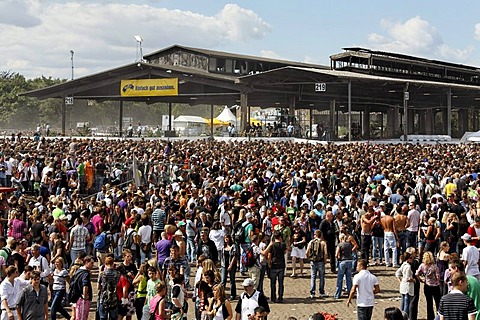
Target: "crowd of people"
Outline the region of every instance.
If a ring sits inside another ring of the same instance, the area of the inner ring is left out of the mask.
[[[371,319],[375,296],[381,289],[369,266],[386,265],[399,280],[400,315],[417,320],[420,286],[423,282],[428,319],[480,319],[480,272],[478,267],[480,239],[479,164],[480,146],[475,144],[441,144],[431,145],[354,143],[350,144],[313,144],[288,142],[198,140],[194,141],[41,139],[37,141],[19,137],[14,140],[5,139],[0,147],[0,186],[14,188],[13,193],[0,193],[1,228],[0,247],[1,302],[2,320],[56,319],[57,314],[72,320],[87,320],[94,298],[99,319],[185,319],[188,311],[194,311],[196,319],[267,319],[271,304],[284,303],[284,277],[310,277],[309,299],[346,298],[348,306],[356,296],[358,319]],[[325,288],[326,267],[337,276],[336,287]],[[270,297],[265,296],[265,277],[270,279]],[[98,268],[98,277],[92,283],[93,271]],[[236,290],[240,278],[242,290]],[[99,295],[94,297],[93,285]],[[466,317],[452,318],[460,313]]]

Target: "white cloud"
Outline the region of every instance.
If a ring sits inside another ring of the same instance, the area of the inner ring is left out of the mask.
[[[274,59],[285,60],[290,60],[282,56],[271,50],[261,50],[260,52],[260,56],[266,58]]]
[[[453,48],[445,44],[441,35],[434,26],[419,16],[416,16],[404,22],[396,22],[386,19],[381,19],[380,24],[381,28],[385,30],[386,34],[372,33],[367,36],[370,48],[377,50],[395,52],[437,59],[443,59],[462,63],[469,60],[474,50],[472,46],[465,49]],[[477,33],[480,35],[480,26]]]
[[[30,5],[30,1],[26,0],[2,0],[0,3],[0,25],[14,26],[17,27],[29,28],[37,25],[41,22],[39,18],[34,16],[34,14]]]
[[[9,70],[20,73],[28,77],[48,76],[68,78],[70,74],[70,49],[75,51],[74,58],[77,77],[135,61],[136,55],[136,43],[133,35],[141,35],[144,40],[142,44],[144,54],[175,44],[180,44],[205,48],[213,48],[233,42],[247,42],[265,37],[271,30],[271,26],[264,21],[253,11],[230,4],[225,5],[217,14],[209,16],[189,11],[171,10],[145,5],[110,3],[98,3],[33,0],[23,0],[22,4],[29,10],[14,15],[23,19],[10,19],[17,21],[31,20],[30,26],[26,22],[4,23],[2,33],[2,46],[0,46],[0,70]],[[0,1],[0,13],[8,5],[19,1],[7,0],[4,2]],[[0,16],[0,22],[9,21]]]

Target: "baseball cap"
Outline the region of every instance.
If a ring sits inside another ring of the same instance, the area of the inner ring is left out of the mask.
[[[250,278],[246,278],[242,283],[242,285],[243,287],[254,286],[254,280]]]
[[[471,241],[472,239],[471,235],[467,233],[466,233],[460,237],[462,238],[460,239],[467,241]]]
[[[179,221],[177,224],[177,227],[185,226],[187,224],[183,221]]]

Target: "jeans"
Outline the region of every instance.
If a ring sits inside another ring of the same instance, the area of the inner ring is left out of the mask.
[[[373,306],[369,307],[357,307],[357,319],[360,320],[371,320],[372,315],[373,311]]]
[[[407,245],[407,235],[406,231],[400,231],[399,233],[398,231],[398,235],[400,246],[400,250],[397,250],[397,258],[396,256],[397,261],[400,261],[400,255],[406,251]]]
[[[406,231],[407,235],[407,240],[406,244],[407,248],[410,247],[418,248],[417,247],[417,243],[418,231],[414,231],[414,232],[408,230]]]
[[[105,310],[103,304],[99,303],[98,306],[98,311],[100,320],[116,320],[118,317],[118,308],[114,308],[110,310]]]
[[[148,261],[151,257],[151,251],[150,251],[146,253],[140,248],[140,264],[146,262],[144,261]]]
[[[397,254],[397,244],[395,236],[396,235],[392,232],[385,232],[384,241],[384,250],[385,262],[388,266],[390,263],[392,259],[392,265],[398,265]],[[389,249],[393,250],[392,251],[392,258],[390,261]]]
[[[375,262],[378,258],[379,262],[382,262],[383,256],[383,249],[384,239],[383,237],[379,237],[373,236],[372,239],[372,250],[373,250],[372,254],[372,258],[374,262]]]
[[[267,265],[261,265],[259,278],[257,287],[257,291],[264,293],[264,289],[263,288],[264,284],[264,280],[266,273],[267,269]]]
[[[222,267],[221,270],[221,283],[225,289],[226,286],[227,278],[228,275],[230,287],[230,296],[232,297],[236,297],[236,270],[237,268],[236,263],[229,272],[227,267]]]
[[[283,299],[284,289],[284,283],[285,269],[284,268],[280,269],[270,269],[271,298],[274,303],[277,299],[277,292],[276,288],[277,280],[278,280],[279,287],[278,292],[278,299]]]
[[[249,243],[244,243],[240,244],[240,246],[241,251],[240,252],[240,256],[241,258],[242,254],[252,245]],[[243,264],[240,258],[240,271],[242,273],[247,271],[247,267],[243,265]]]
[[[50,314],[51,316],[51,320],[56,320],[56,313],[59,312],[66,319],[70,319],[70,315],[69,314],[64,308],[62,305],[62,301],[65,296],[66,292],[65,288],[62,290],[53,290],[52,293],[52,297],[51,310]]]
[[[342,295],[342,288],[343,280],[344,276],[345,276],[347,288],[347,292],[350,293],[352,286],[352,272],[353,260],[342,260],[344,261],[339,261],[338,268],[337,281],[337,285],[336,289],[335,298],[339,299]]]
[[[362,234],[361,237],[361,246],[362,258],[366,260],[368,263],[370,256],[370,249],[372,241],[372,236],[368,234]]]
[[[410,301],[412,297],[413,296],[411,296],[407,294],[402,294],[401,307],[400,306],[401,311],[402,311],[408,314],[409,312]]]
[[[72,266],[74,264],[77,257],[81,252],[85,252],[87,250],[83,249],[71,249],[70,252],[71,260],[72,262]]]
[[[195,240],[194,242],[195,237],[193,236],[188,236],[187,239],[187,246],[186,251],[187,257],[189,262],[195,262],[196,250]]]
[[[433,303],[435,300],[436,309],[438,310],[439,305],[440,301],[440,287],[438,286],[432,286],[424,285],[424,293],[426,301],[427,307],[427,320],[434,320],[435,318],[435,314],[436,314],[433,307]]]
[[[102,188],[103,184],[104,184],[105,176],[101,176],[97,175],[95,177],[95,189],[98,193]]]
[[[7,187],[7,179],[5,178],[0,178],[0,185],[3,187]]]
[[[311,273],[310,286],[310,294],[315,294],[316,288],[316,283],[317,277],[319,280],[319,293],[321,294],[325,294],[324,288],[325,284],[325,266],[324,262],[319,261],[321,262],[310,262]]]

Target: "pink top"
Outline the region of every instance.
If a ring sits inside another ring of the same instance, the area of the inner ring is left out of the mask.
[[[91,221],[94,227],[95,233],[97,236],[100,232],[100,228],[103,228],[104,223],[103,222],[103,218],[99,215],[97,214],[91,218]]]
[[[150,300],[149,305],[150,309],[150,313],[156,312],[155,311],[157,304],[163,297],[157,294],[151,299]],[[155,320],[164,320],[164,318],[160,316],[160,304],[158,308],[157,307],[157,311],[155,314]]]

